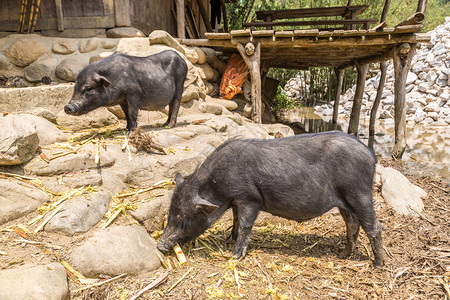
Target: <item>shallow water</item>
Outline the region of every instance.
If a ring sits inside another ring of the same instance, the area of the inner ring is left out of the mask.
[[[407,147],[402,159],[410,167],[419,174],[442,177],[450,181],[450,126],[426,126],[419,124],[407,124]],[[340,118],[337,124],[331,124],[331,118],[325,119],[314,113],[313,107],[303,107],[285,113],[282,117],[283,121],[290,123],[300,123],[305,132],[319,132],[333,130],[339,130],[347,132],[349,118]],[[391,153],[394,145],[394,127],[393,120],[388,120],[381,124],[378,120],[375,126],[376,134],[374,142],[374,152],[379,156],[386,158],[391,157]],[[365,144],[368,144],[368,132],[369,118],[360,120],[359,137]]]

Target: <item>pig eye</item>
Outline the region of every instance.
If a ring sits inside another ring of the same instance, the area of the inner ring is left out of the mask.
[[[85,91],[88,92],[92,91],[94,88],[91,86],[86,86]]]

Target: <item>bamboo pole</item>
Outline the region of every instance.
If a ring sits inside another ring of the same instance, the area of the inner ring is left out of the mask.
[[[37,0],[31,0],[31,9],[29,19],[28,27],[26,33],[29,34],[32,26],[32,22],[34,13],[34,9],[36,1]]]
[[[35,8],[34,16],[30,32],[33,33],[34,31],[37,20],[37,19],[39,12],[40,4],[41,0],[37,0],[37,2]]]
[[[23,27],[24,27],[26,13],[27,5],[27,0],[22,0],[21,12],[20,16],[18,29],[17,31],[18,33],[22,33],[24,29]]]

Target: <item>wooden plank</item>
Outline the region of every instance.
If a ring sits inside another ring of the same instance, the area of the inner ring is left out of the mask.
[[[79,2],[82,2],[83,16],[89,17],[94,16],[103,16],[104,9],[103,8],[103,0],[82,0]]]
[[[416,12],[416,13],[409,17],[405,20],[395,26],[396,27],[408,25],[415,25],[422,24],[425,18],[425,17],[424,13],[420,12]]]
[[[318,35],[319,38],[328,38],[332,36],[333,34],[333,32],[331,31],[320,31]]]
[[[230,33],[232,37],[238,37],[249,36],[251,35],[251,31],[249,29],[245,29],[243,30],[232,30]]]
[[[260,11],[256,12],[257,19],[262,20],[266,20],[266,18],[270,16],[272,20],[280,19],[293,18],[304,18],[317,17],[336,16],[340,16],[344,15],[349,11],[353,12],[357,15],[362,13],[370,6],[366,5],[362,5],[358,6],[350,6],[330,7],[310,8],[298,9],[276,10],[272,10]]]
[[[210,22],[206,8],[202,0],[198,0],[195,2],[197,2],[200,12],[202,18],[208,32],[212,32],[213,30],[211,25]]]
[[[230,40],[231,38],[231,37],[230,33],[205,33],[205,37],[208,39],[213,40]]]
[[[115,26],[122,27],[127,27],[131,26],[130,2],[130,0],[115,0],[114,3],[114,7],[115,15],[114,13],[115,21]]]
[[[405,26],[400,26],[396,27],[392,34],[409,33],[413,33],[417,32],[421,29],[422,25],[407,25]]]
[[[177,36],[182,39],[185,38],[185,29],[186,25],[185,18],[185,1],[183,0],[177,0],[176,2],[177,22]]]
[[[251,32],[254,37],[270,37],[274,35],[274,30],[256,30]]]
[[[62,5],[62,1],[60,0],[55,0],[56,11],[57,21],[57,25],[58,31],[64,31],[63,16]]]
[[[395,28],[389,27],[387,28],[382,28],[381,30],[373,29],[368,30],[365,35],[368,36],[381,36],[390,34],[394,32]]]
[[[110,28],[114,27],[115,19],[113,15],[108,16],[94,17],[76,17],[64,18],[64,29],[80,29],[103,28]],[[49,18],[47,19],[41,19],[36,26],[36,30],[49,30],[57,28],[57,18]],[[2,25],[0,21],[0,28]]]
[[[304,30],[294,30],[294,37],[304,37],[317,36],[319,34],[319,30],[317,29],[308,29]]]
[[[83,5],[82,1],[62,0],[62,4],[63,14],[66,17],[83,17]]]
[[[11,20],[9,18],[10,14],[9,13],[9,9],[8,5],[0,5],[0,21],[7,21]],[[16,19],[19,20],[19,14]],[[20,9],[19,12],[20,14]]]
[[[276,31],[275,33],[275,37],[278,38],[292,38],[294,36],[294,32],[292,31]]]

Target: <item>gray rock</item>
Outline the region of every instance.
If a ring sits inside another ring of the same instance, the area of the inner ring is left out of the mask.
[[[32,39],[26,38],[22,38],[17,41],[10,45],[10,46],[5,52],[5,56],[15,65],[21,67],[25,67],[35,61],[40,57],[46,53],[47,53],[47,49],[40,41]]]
[[[16,165],[24,163],[32,159],[39,145],[39,139],[35,124],[28,122],[23,122],[23,119],[17,115],[9,115],[0,117],[0,141],[0,165]]]
[[[53,70],[57,62],[56,58],[52,57],[48,57],[46,58],[37,60],[37,61],[31,64],[25,68],[25,77],[28,81],[33,82],[41,82],[43,76],[51,77],[52,73]]]
[[[181,102],[184,103],[188,102],[192,100],[196,100],[200,98],[198,89],[194,86],[196,85],[190,84],[183,92]]]
[[[49,145],[57,142],[61,142],[66,141],[70,136],[70,134],[63,131],[58,128],[51,122],[43,118],[30,114],[22,114],[17,116],[21,118],[21,122],[29,123],[34,125],[36,129],[38,135],[39,141],[39,145]]]
[[[60,263],[52,263],[50,264],[37,266],[31,265],[24,265],[17,269],[8,269],[0,271],[0,286],[2,287],[0,290],[0,299],[11,300],[36,299],[59,300],[64,300],[69,299],[69,289],[65,269]]]
[[[138,203],[138,208],[133,211],[129,211],[129,214],[137,220],[145,227],[148,232],[152,232],[158,230],[162,230],[164,226],[164,218],[168,213],[173,192],[174,191],[168,191],[166,190],[162,196],[156,197],[147,202],[142,203]]]
[[[89,60],[89,64],[90,64],[97,61],[109,56],[115,52],[102,52],[102,53],[91,56]]]
[[[273,124],[263,124],[264,128],[268,133],[269,135],[274,136],[275,134],[280,133],[284,136],[282,137],[292,136],[294,135],[294,131],[288,126],[283,124],[275,123]]]
[[[5,179],[0,179],[0,224],[16,219],[35,210],[46,201],[49,201],[49,196],[44,192],[34,187],[30,188],[20,184],[16,181],[12,181]]]
[[[65,202],[63,207],[47,224],[44,228],[45,231],[58,232],[71,236],[76,233],[87,232],[100,221],[108,210],[111,199],[111,193],[102,189],[88,198],[82,196],[73,198]]]
[[[99,45],[99,42],[97,38],[89,38],[91,39],[84,40],[79,42],[78,47],[79,52],[82,53],[86,53],[91,52],[97,49]]]
[[[115,174],[114,172],[107,170],[102,170],[102,188],[107,190],[114,194],[117,193],[124,191],[127,187],[120,177]]]
[[[49,176],[61,174],[68,172],[73,172],[85,169],[97,168],[97,165],[95,164],[93,151],[89,153],[79,152],[75,154],[70,154],[50,161],[50,163],[45,162],[38,156],[25,165],[24,170],[26,174],[31,174],[39,176]],[[100,151],[100,167],[107,167],[112,166],[115,162],[115,158],[101,148]]]
[[[424,207],[421,197],[426,197],[426,192],[414,185],[404,176],[398,171],[389,167],[387,168],[377,168],[377,171],[381,177],[382,185],[381,193],[385,201],[398,213],[404,215],[417,215],[417,213],[421,213]]]
[[[0,70],[2,71],[6,70],[10,70],[14,68],[14,65],[8,61],[8,60],[4,55],[0,54]],[[1,75],[3,75],[2,73]]]
[[[86,276],[93,277],[103,274],[111,276],[115,276],[124,273],[132,275],[141,274],[160,268],[160,262],[156,252],[156,242],[153,238],[149,236],[145,230],[138,226],[133,225],[131,226],[118,226],[96,231],[93,236],[85,240],[82,245],[75,248],[71,254],[71,260],[74,268]]]
[[[90,185],[91,186],[101,186],[102,184],[102,177],[101,175],[97,173],[90,172],[88,173],[72,175],[68,175],[63,177],[63,183],[69,187],[72,188],[77,188]]]
[[[139,30],[133,27],[116,27],[118,28],[113,28],[108,30],[106,34],[108,38],[124,38],[141,37],[145,37],[145,35]]]
[[[201,103],[199,106],[200,111],[204,113],[208,113],[217,115],[221,115],[223,112],[223,106],[219,104],[204,102],[206,103]]]
[[[75,131],[92,128],[96,128],[103,127],[115,124],[118,122],[118,118],[110,112],[105,107],[101,107],[83,115],[77,116],[67,115],[64,111],[60,111],[57,116],[56,120],[58,125],[64,128],[67,128]]]
[[[43,118],[52,123],[56,123],[56,114],[52,112],[47,109],[41,107],[37,107],[35,108],[30,110],[25,113],[31,114],[42,118]]]
[[[206,125],[213,129],[217,132],[225,132],[230,131],[234,129],[239,126],[235,123],[235,122],[228,118],[222,117],[217,117],[207,120],[204,124]]]
[[[230,111],[234,111],[235,110],[238,108],[238,104],[235,101],[231,100],[220,99],[208,97],[206,97],[206,101],[209,102],[221,105]]]
[[[111,49],[117,46],[117,43],[111,40],[104,40],[103,42],[102,40],[101,47],[104,49]]]
[[[76,50],[72,42],[68,40],[61,40],[61,41],[54,43],[52,47],[52,51],[57,54],[66,55],[70,54],[76,51]]]
[[[175,155],[169,155],[161,157],[158,161],[157,165],[162,168],[157,170],[164,176],[169,178],[173,178],[176,173],[180,173],[184,177],[191,175],[202,162],[206,157],[198,153],[193,153],[193,151],[184,152],[180,151],[177,151]]]
[[[56,66],[55,73],[58,78],[69,82],[74,82],[76,78],[79,73],[87,64],[87,62],[81,59],[71,58],[67,58],[63,60]]]

